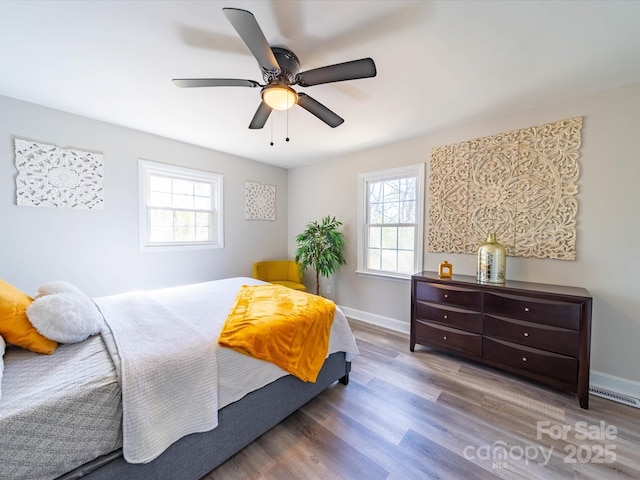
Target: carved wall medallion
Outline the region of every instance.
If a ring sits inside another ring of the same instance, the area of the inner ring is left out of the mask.
[[[276,220],[276,186],[247,181],[245,184],[245,219],[250,220],[268,220],[272,221]]]
[[[575,260],[577,200],[579,168],[578,161],[581,143],[582,118],[578,117],[554,123],[476,139],[458,144],[437,147],[432,150],[430,184],[428,248],[430,252],[475,253],[489,232],[496,232],[499,242],[504,245],[509,255],[516,256]]]
[[[104,209],[103,172],[103,155],[95,153],[57,147],[57,146],[19,139],[15,139],[15,162],[18,173],[16,180],[17,206],[54,207],[62,207],[84,209]]]

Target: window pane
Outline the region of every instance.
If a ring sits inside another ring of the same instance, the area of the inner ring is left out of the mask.
[[[194,182],[187,180],[177,179],[173,179],[173,194],[179,194],[194,195]]]
[[[199,196],[206,197],[210,197],[212,196],[211,191],[211,184],[199,182],[195,182],[194,185],[194,195]]]
[[[175,225],[178,227],[195,226],[195,212],[183,211],[176,211],[175,214]]]
[[[173,241],[173,214],[172,210],[150,209],[149,214],[150,229],[149,234],[151,242],[169,242]]]
[[[206,241],[210,240],[210,228],[206,227],[196,227],[195,232],[196,236],[195,240],[200,241]]]
[[[176,227],[175,232],[175,240],[184,242],[193,241],[195,240],[195,229],[191,226],[182,226],[180,227]]]
[[[400,199],[399,192],[399,183],[397,179],[392,181],[385,181],[383,187],[384,202],[396,202]]]
[[[383,210],[384,204],[380,203],[370,203],[369,214],[369,219],[368,223],[373,224],[379,224],[383,223]]]
[[[150,221],[152,225],[165,226],[173,226],[173,210],[150,209],[149,213]]]
[[[381,251],[381,269],[388,271],[397,271],[397,250],[387,250],[385,249]]]
[[[173,197],[173,207],[179,209],[194,209],[194,197],[190,195],[174,194]]]
[[[415,223],[415,201],[404,201],[399,204],[400,213],[399,218],[399,223]]]
[[[398,252],[398,271],[401,273],[411,274],[415,273],[414,270],[414,255],[413,251],[406,251],[402,250]]]
[[[380,270],[381,266],[381,255],[379,249],[368,249],[368,263],[367,268],[374,270]]]
[[[173,226],[152,226],[150,232],[150,241],[155,242],[169,242],[173,241]]]
[[[160,192],[170,193],[172,190],[172,182],[170,178],[162,176],[154,175],[149,176],[149,186],[151,191]]]
[[[194,197],[194,208],[198,210],[211,210],[211,199],[208,197],[200,197],[196,196],[198,197]]]
[[[369,231],[368,246],[372,248],[381,248],[381,227],[369,227]]]
[[[201,227],[207,227],[210,225],[211,221],[211,216],[213,216],[209,213],[202,212],[198,212],[197,214],[196,212],[196,226]]]
[[[400,200],[407,201],[415,201],[416,197],[416,177],[409,177],[400,180],[400,189],[402,193]]]
[[[149,203],[148,201],[149,206],[160,207],[172,207],[172,197],[170,193],[159,192],[155,191],[151,191],[149,195]]]
[[[383,223],[386,224],[399,223],[399,205],[396,201],[391,203],[384,203],[384,214]]]
[[[415,231],[415,227],[398,227],[398,249],[405,250],[409,250],[413,251],[415,244],[415,236],[414,238]]]
[[[382,248],[389,249],[393,249],[397,248],[398,230],[396,227],[382,227]]]
[[[382,182],[368,182],[368,197],[370,202],[382,202]]]

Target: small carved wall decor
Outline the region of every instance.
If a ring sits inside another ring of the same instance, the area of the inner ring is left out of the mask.
[[[489,232],[495,232],[499,241],[507,250],[508,255],[515,256],[576,260],[576,218],[578,207],[577,199],[579,170],[578,159],[580,154],[582,118],[578,117],[553,123],[476,139],[457,144],[432,148],[430,170],[428,251],[433,252],[462,253],[475,253]]]
[[[103,154],[63,148],[53,145],[24,140],[15,138],[15,162],[18,173],[16,180],[17,206],[24,206],[87,209],[104,209],[103,170]]]
[[[245,181],[245,219],[250,220],[265,220],[276,221],[276,185],[259,184],[255,182]]]

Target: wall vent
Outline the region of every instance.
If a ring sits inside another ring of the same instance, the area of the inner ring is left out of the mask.
[[[637,408],[640,408],[640,400],[632,397],[608,390],[598,387],[589,387],[589,393],[607,399],[611,400],[630,406]]]

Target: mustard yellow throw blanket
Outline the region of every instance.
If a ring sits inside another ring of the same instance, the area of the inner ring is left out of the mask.
[[[335,303],[324,298],[278,285],[271,284],[251,286],[243,285],[235,300],[235,304],[225,322],[218,340],[219,344],[256,358],[271,362],[304,381],[315,382],[326,357],[328,349],[330,331],[336,308]]]

